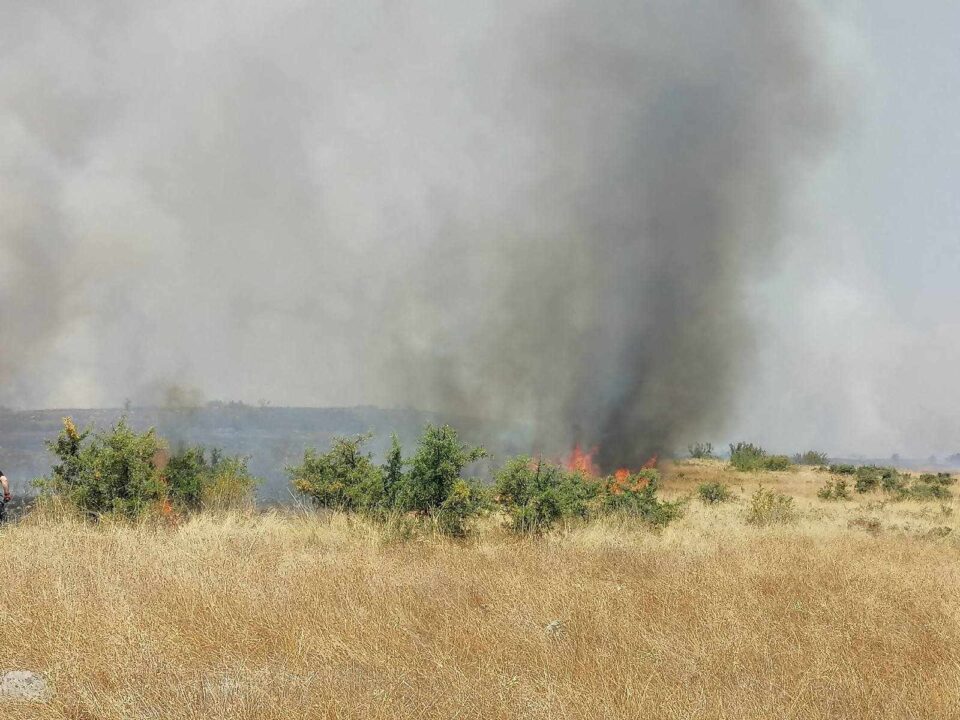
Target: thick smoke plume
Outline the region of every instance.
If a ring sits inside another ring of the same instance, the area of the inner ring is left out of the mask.
[[[0,74],[0,263],[1,402],[22,405],[110,404],[143,399],[166,382],[202,388],[208,397],[269,398],[276,404],[398,404],[530,423],[536,448],[553,453],[575,442],[599,446],[601,465],[638,464],[650,454],[718,427],[751,352],[742,292],[780,237],[791,193],[831,136],[833,94],[819,60],[828,37],[825,16],[803,0],[594,2],[384,3],[224,2],[191,0],[153,5],[117,3],[0,3],[4,60]]]

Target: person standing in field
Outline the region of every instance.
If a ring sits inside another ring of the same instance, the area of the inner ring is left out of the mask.
[[[3,494],[3,500],[0,504],[0,523],[6,522],[6,505],[12,499],[9,486],[9,481],[2,471],[0,471],[0,486],[2,486]]]

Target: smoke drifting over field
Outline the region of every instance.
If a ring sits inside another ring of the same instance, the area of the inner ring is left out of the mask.
[[[0,404],[111,404],[152,400],[151,389],[173,382],[203,388],[207,396],[297,404],[393,404],[530,421],[541,450],[598,444],[603,465],[640,463],[648,454],[718,428],[751,345],[743,314],[743,287],[781,235],[789,195],[832,137],[833,93],[818,62],[829,37],[825,19],[809,3],[793,0],[702,3],[673,0],[618,2],[380,3],[222,2],[192,0],[149,6],[115,2],[0,4],[4,62],[0,71],[0,237]]]

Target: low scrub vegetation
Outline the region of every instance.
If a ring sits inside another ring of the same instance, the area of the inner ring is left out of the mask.
[[[820,499],[827,500],[845,500],[850,498],[850,495],[847,481],[841,477],[839,478],[828,480],[822,488],[818,491],[817,495]]]
[[[790,458],[785,455],[770,455],[762,448],[751,443],[740,442],[735,445],[730,444],[730,461],[732,466],[739,471],[778,471],[787,470],[791,464]]]
[[[798,517],[793,498],[768,488],[760,486],[751,498],[750,506],[747,517],[747,522],[753,525],[762,526],[791,523],[796,521]]]
[[[123,417],[108,431],[79,430],[70,418],[65,418],[63,428],[56,439],[48,443],[48,448],[57,459],[50,476],[34,482],[43,499],[54,499],[90,517],[110,516],[134,519],[149,513],[170,514],[177,510],[232,509],[251,503],[257,480],[249,474],[245,458],[227,458],[215,449],[208,458],[205,449],[198,447],[186,449],[169,458],[166,443],[151,429],[141,433],[133,430]]]
[[[484,456],[483,448],[462,445],[455,430],[447,426],[427,426],[412,457],[404,460],[399,442],[395,437],[385,465],[375,466],[371,455],[362,449],[369,436],[335,439],[329,452],[306,451],[303,463],[288,469],[294,488],[311,499],[316,506],[360,514],[380,520],[405,515],[427,522],[444,535],[463,536],[469,531],[470,523],[488,510],[497,509],[507,517],[507,527],[519,534],[543,534],[561,522],[613,514],[635,517],[652,526],[663,526],[679,514],[680,504],[661,502],[656,495],[660,473],[653,468],[596,478],[578,470],[570,470],[542,459],[519,456],[509,460],[496,472],[492,488],[483,486],[478,480],[463,478],[463,470],[472,462]]]
[[[726,484],[719,482],[701,483],[697,489],[697,493],[701,501],[705,504],[717,504],[726,502],[731,499],[731,492]]]
[[[688,446],[688,451],[691,458],[698,459],[706,459],[714,457],[713,446],[710,442],[702,443],[698,443]]]
[[[850,477],[854,478],[854,490],[859,494],[874,492],[882,492],[894,500],[921,500],[946,499],[952,496],[950,486],[956,483],[956,479],[948,473],[926,473],[915,477],[901,472],[892,467],[840,465],[830,465],[829,470],[837,479],[827,481],[819,496],[823,499],[838,499],[829,494],[828,488],[835,488],[842,483],[845,490],[846,482],[843,478]]]
[[[814,450],[808,450],[804,452],[795,454],[792,459],[794,464],[816,466],[825,466],[829,464],[829,459],[826,453]]]

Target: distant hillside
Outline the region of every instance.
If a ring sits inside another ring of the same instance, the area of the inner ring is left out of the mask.
[[[349,408],[302,408],[256,407],[238,403],[215,403],[194,408],[71,409],[18,411],[0,409],[0,467],[11,480],[15,494],[27,494],[31,479],[48,474],[54,458],[46,450],[44,442],[55,437],[61,428],[63,416],[71,416],[79,427],[107,428],[125,413],[133,426],[141,431],[153,426],[174,448],[186,444],[222,448],[227,454],[249,455],[251,471],[266,481],[260,491],[261,498],[275,500],[289,497],[285,466],[300,461],[306,447],[326,448],[333,436],[374,432],[369,449],[379,458],[389,446],[390,433],[397,432],[407,454],[411,452],[424,423],[448,422],[460,430],[466,442],[483,444],[497,456],[529,451],[529,441],[524,448],[524,432],[515,429],[505,434],[474,419],[450,418],[414,410],[384,409],[366,406]],[[476,472],[484,473],[487,468],[480,466]]]

